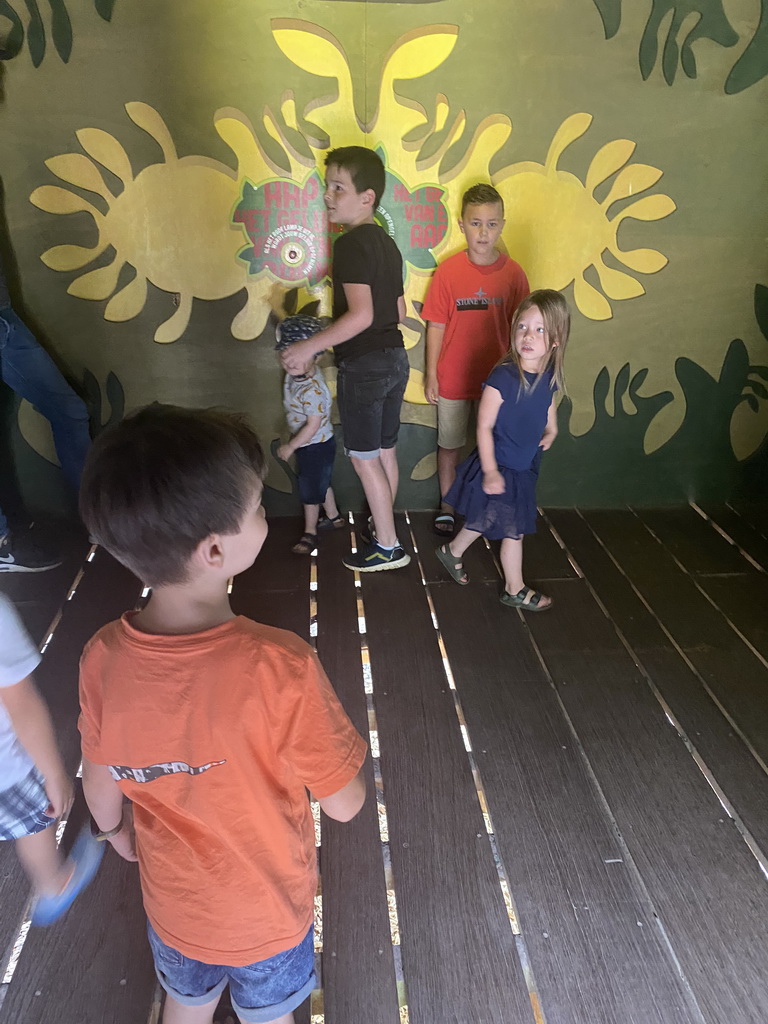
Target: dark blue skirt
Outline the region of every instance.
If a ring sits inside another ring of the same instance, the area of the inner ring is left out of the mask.
[[[505,492],[499,495],[487,495],[482,488],[483,474],[478,453],[476,449],[457,469],[456,480],[443,500],[464,517],[464,526],[468,529],[480,533],[491,540],[518,539],[523,535],[536,532],[537,505],[535,493],[541,454],[540,450],[531,467],[525,471],[499,467],[505,483]]]

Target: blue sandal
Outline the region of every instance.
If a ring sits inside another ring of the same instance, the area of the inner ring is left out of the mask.
[[[60,918],[69,908],[77,897],[93,879],[97,871],[104,853],[104,845],[91,834],[90,823],[81,830],[71,850],[69,861],[74,867],[69,880],[63,890],[55,896],[41,896],[35,901],[30,922],[37,926],[48,926]]]

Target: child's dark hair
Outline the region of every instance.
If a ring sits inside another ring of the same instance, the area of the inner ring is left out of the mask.
[[[565,394],[565,385],[563,369],[564,355],[570,332],[570,311],[564,296],[558,291],[551,289],[540,289],[533,292],[519,304],[513,316],[510,335],[511,343],[509,351],[500,361],[498,365],[513,363],[517,366],[522,388],[535,388],[548,369],[552,371],[551,387]],[[532,307],[539,308],[547,331],[548,350],[545,364],[532,385],[526,381],[515,341],[516,330],[520,321]]]
[[[212,534],[237,534],[253,501],[255,489],[265,472],[265,459],[258,438],[242,416],[216,409],[189,409],[155,403],[131,415],[98,436],[91,447],[81,482],[79,511],[92,537],[147,585],[158,586],[183,582],[187,577],[189,559],[201,541]]]
[[[468,205],[479,205],[496,203],[500,205],[502,217],[504,216],[504,203],[500,194],[492,185],[484,183],[479,183],[470,187],[462,196],[461,211],[462,219]]]
[[[356,146],[339,147],[329,152],[325,160],[325,168],[335,166],[348,171],[358,195],[369,189],[373,190],[375,197],[374,210],[379,205],[384,192],[386,179],[384,165],[377,153],[364,147]]]

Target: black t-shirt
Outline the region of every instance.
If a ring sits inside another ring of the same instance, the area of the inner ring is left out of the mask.
[[[347,341],[335,346],[334,353],[337,365],[346,359],[382,349],[403,347],[403,339],[399,329],[398,299],[403,293],[403,264],[400,252],[392,238],[376,223],[359,225],[338,237],[334,245],[332,274],[333,290],[333,316],[335,320],[349,310],[343,284],[368,284],[371,289],[373,308],[373,322],[369,328]]]

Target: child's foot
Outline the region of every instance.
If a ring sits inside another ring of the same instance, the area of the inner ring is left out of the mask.
[[[292,548],[292,552],[301,555],[309,555],[314,551],[317,545],[317,534],[304,533],[301,538]]]
[[[501,603],[509,607],[519,608],[524,611],[533,612],[538,612],[547,610],[553,605],[553,599],[527,586],[524,586],[518,593],[513,595],[504,590],[500,598]]]
[[[319,521],[317,531],[328,531],[336,529],[341,529],[346,525],[347,521],[339,512],[334,518],[324,517]]]
[[[398,543],[392,550],[384,547],[374,540],[370,543],[344,558],[343,563],[347,568],[361,572],[372,572],[399,568],[408,565],[410,561],[410,557]]]
[[[448,543],[437,548],[435,553],[438,559],[453,579],[461,585],[465,585],[469,583],[469,578],[467,573],[463,567],[462,557],[458,557],[454,556]]]
[[[68,880],[63,889],[57,895],[39,896],[34,904],[31,920],[32,924],[38,926],[47,926],[59,919],[69,908],[76,898],[88,885],[96,874],[104,852],[104,844],[99,842],[92,836],[89,825],[85,825],[75,840],[68,863],[72,870]]]
[[[433,523],[433,529],[436,534],[452,537],[455,531],[455,518],[453,513],[442,509],[435,517]]]

